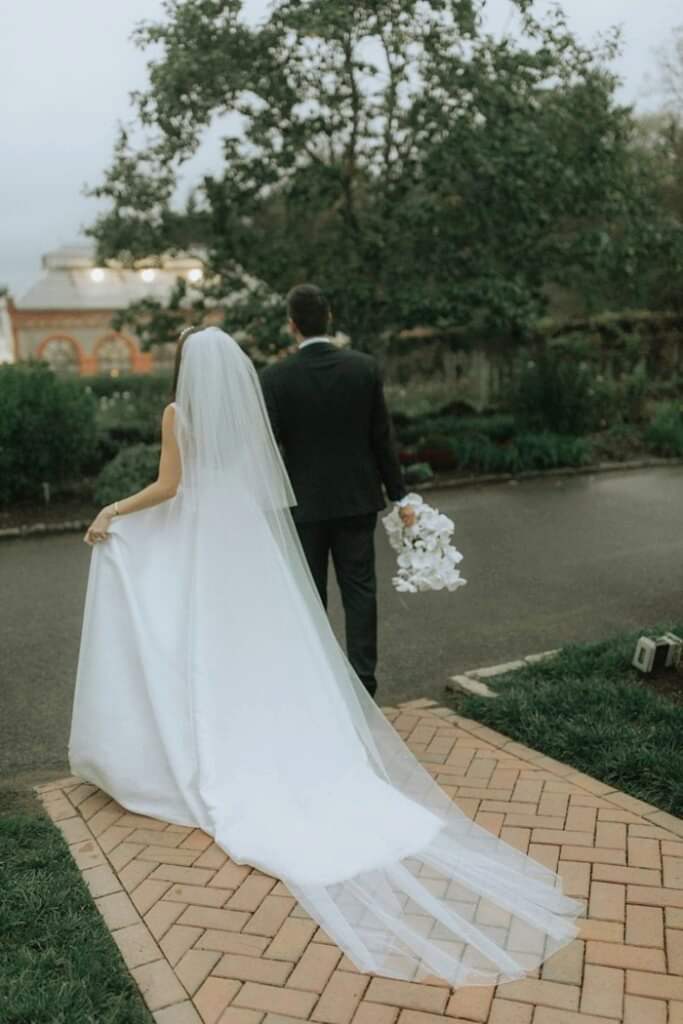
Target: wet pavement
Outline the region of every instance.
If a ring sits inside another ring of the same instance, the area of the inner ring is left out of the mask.
[[[392,704],[418,696],[442,700],[444,684],[452,674],[574,642],[596,641],[617,631],[677,621],[683,618],[683,466],[556,478],[428,492],[425,498],[456,521],[455,542],[465,556],[460,567],[469,584],[454,593],[397,594],[390,584],[395,560],[380,526],[377,539],[380,592],[380,657],[378,704]],[[0,541],[0,771],[3,783],[43,781],[47,770],[64,771],[79,637],[90,551],[78,534]],[[337,592],[331,599],[331,618],[339,636],[344,635]]]

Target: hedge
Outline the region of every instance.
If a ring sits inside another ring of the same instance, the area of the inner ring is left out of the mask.
[[[78,478],[92,456],[96,445],[96,402],[92,394],[85,391],[78,380],[59,377],[43,362],[29,361],[21,364],[0,366],[0,503],[6,503],[23,499],[40,499],[43,495],[43,484],[48,483],[52,492]]]

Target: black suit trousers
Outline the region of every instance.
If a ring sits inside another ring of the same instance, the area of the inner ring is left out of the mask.
[[[324,606],[327,607],[327,585],[329,559],[331,555],[344,607],[347,657],[369,693],[374,696],[377,686],[375,675],[377,660],[377,596],[374,542],[377,512],[367,514],[295,524],[312,574]]]

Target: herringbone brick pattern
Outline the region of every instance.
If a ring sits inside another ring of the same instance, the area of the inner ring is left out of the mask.
[[[580,937],[526,978],[494,987],[454,988],[436,978],[413,984],[359,972],[275,878],[233,862],[202,832],[131,814],[96,788],[71,777],[36,788],[47,810],[62,831],[96,903],[158,1024],[369,1024],[683,1024],[683,821],[595,780],[430,701],[420,699],[383,710],[416,755],[463,810],[486,828],[561,873],[568,893],[586,902]]]

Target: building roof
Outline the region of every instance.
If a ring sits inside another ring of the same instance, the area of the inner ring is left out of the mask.
[[[201,273],[202,263],[200,256],[190,254],[164,259],[161,267],[150,263],[131,269],[112,263],[102,266],[96,264],[94,247],[85,245],[72,245],[53,250],[42,257],[43,275],[14,303],[17,309],[31,310],[88,309],[112,310],[125,308],[133,302],[146,298],[155,299],[162,303],[167,303],[178,276],[185,277],[191,285],[193,276]]]

